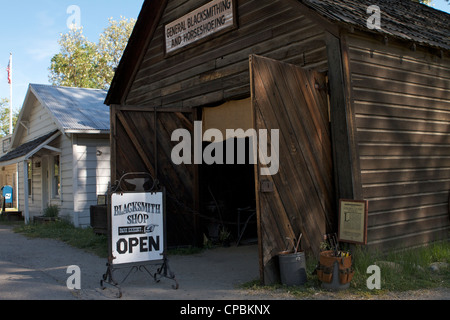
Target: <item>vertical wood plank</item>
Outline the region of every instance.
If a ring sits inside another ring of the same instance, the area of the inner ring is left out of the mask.
[[[343,57],[341,51],[341,46],[340,39],[328,33],[326,39],[327,43],[328,61],[328,73],[330,89],[330,113],[331,121],[332,139],[336,192],[336,200],[341,199],[354,199],[359,196],[356,191],[357,185],[357,181],[355,177],[361,174],[355,168],[356,163],[352,154],[355,150],[354,145],[353,123],[352,119],[353,115],[348,95],[348,85],[344,74]]]
[[[280,130],[279,153],[279,172],[272,176],[261,176],[259,160],[256,169],[256,185],[260,255],[260,273],[265,284],[278,282],[277,254],[286,249],[286,237],[293,239],[302,234],[302,249],[318,256],[320,242],[324,234],[332,230],[334,221],[333,213],[334,192],[331,160],[332,158],[328,118],[323,116],[327,112],[328,104],[315,87],[316,82],[325,85],[325,76],[313,71],[306,71],[296,66],[253,55],[250,60],[252,99],[256,130],[268,130],[269,138],[271,130]],[[258,187],[263,179],[272,182],[275,190],[271,193],[261,192]]]

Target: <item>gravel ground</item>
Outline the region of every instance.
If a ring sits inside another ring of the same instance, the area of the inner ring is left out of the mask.
[[[107,284],[103,291],[99,283],[106,270],[106,260],[54,240],[44,239],[30,239],[12,231],[12,227],[0,225],[0,300],[108,300],[117,299],[118,289]],[[163,278],[157,284],[150,275],[142,270],[133,271],[121,286],[122,300],[292,300],[296,298],[284,290],[242,290],[239,285],[257,279],[259,274],[257,246],[241,246],[239,247],[219,248],[192,255],[169,257],[169,264],[180,287],[175,291],[172,287],[176,282],[170,279]],[[371,295],[369,299],[392,300],[450,300],[450,288],[440,288],[433,290],[422,290],[398,293],[392,292],[381,295]],[[310,300],[359,300],[368,298],[344,292],[333,293],[321,291],[301,299]],[[79,266],[81,271],[81,290],[69,290],[66,285],[69,275],[66,268],[73,265]],[[114,273],[116,279],[121,283],[130,269],[121,269]],[[154,266],[150,266],[149,271],[154,274]]]

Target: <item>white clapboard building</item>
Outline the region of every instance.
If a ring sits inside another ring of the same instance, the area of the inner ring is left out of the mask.
[[[17,163],[18,173],[18,187],[19,208],[27,222],[42,214],[48,205],[57,205],[60,209],[60,216],[69,218],[76,227],[88,226],[90,222],[90,206],[97,204],[97,195],[105,195],[110,177],[110,146],[109,142],[110,124],[109,107],[104,104],[107,91],[103,90],[61,87],[46,85],[30,84],[16,127],[12,136],[10,152],[0,158],[0,167]]]

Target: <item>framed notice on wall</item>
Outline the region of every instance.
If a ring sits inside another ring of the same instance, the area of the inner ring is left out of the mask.
[[[338,233],[339,241],[358,244],[367,244],[367,231],[368,209],[368,201],[362,200],[363,201],[353,200],[340,200],[339,207],[339,218]]]
[[[156,193],[116,193],[111,195],[111,248],[114,265],[134,263],[156,262],[164,259],[165,246],[164,209],[164,192],[158,192]]]

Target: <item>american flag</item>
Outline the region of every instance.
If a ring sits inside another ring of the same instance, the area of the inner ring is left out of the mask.
[[[11,75],[11,60],[8,65],[6,71],[7,69],[8,80],[8,84],[11,84],[12,80]]]

